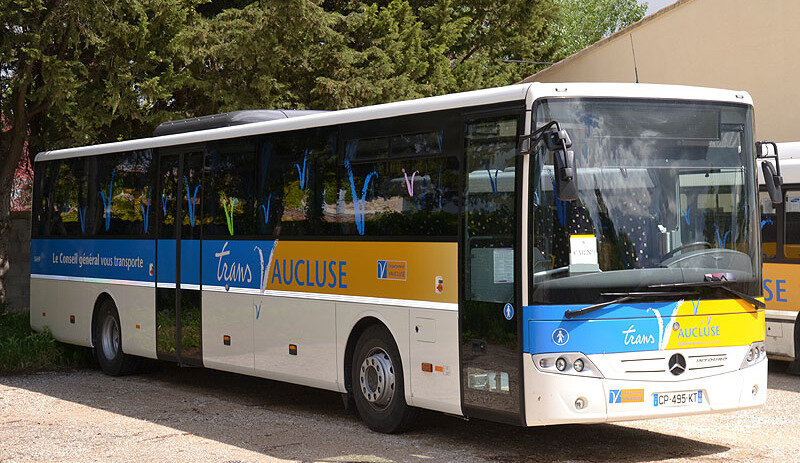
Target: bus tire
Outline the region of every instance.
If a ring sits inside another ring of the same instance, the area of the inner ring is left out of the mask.
[[[408,429],[417,411],[406,404],[404,392],[404,381],[399,351],[389,331],[384,326],[374,325],[365,330],[359,338],[354,350],[351,375],[352,394],[359,414],[366,425],[374,431],[384,433],[397,433]]]
[[[118,313],[114,303],[110,298],[102,302],[95,315],[95,322],[93,326],[93,353],[101,368],[104,373],[113,376],[120,376],[134,373],[139,368],[141,358],[122,353],[121,326]]]
[[[794,358],[789,364],[786,371],[790,374],[796,375],[800,375],[800,312],[794,322],[794,334],[793,332],[794,340]]]

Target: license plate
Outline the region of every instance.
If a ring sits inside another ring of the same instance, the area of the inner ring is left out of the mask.
[[[671,392],[665,393],[653,393],[653,405],[656,407],[669,407],[692,406],[702,405],[705,399],[704,394],[702,390],[696,390],[692,391]]]

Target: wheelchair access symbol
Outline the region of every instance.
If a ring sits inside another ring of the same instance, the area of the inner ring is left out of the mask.
[[[565,345],[569,340],[569,335],[568,331],[562,328],[557,328],[552,334],[552,339],[555,344],[559,346]]]

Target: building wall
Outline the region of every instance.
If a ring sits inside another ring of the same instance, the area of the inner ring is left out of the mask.
[[[781,142],[800,140],[800,31],[800,0],[683,0],[670,7],[530,77],[525,81],[558,82],[634,82],[634,49],[640,82],[704,86],[748,91],[755,100],[757,138]]]
[[[6,277],[7,299],[7,306],[11,309],[24,309],[30,307],[30,228],[31,213],[27,211],[11,212],[11,223],[9,249],[9,270]]]

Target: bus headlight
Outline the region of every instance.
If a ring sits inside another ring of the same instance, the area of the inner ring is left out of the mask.
[[[763,341],[759,341],[751,344],[747,351],[741,364],[740,369],[746,368],[757,364],[766,359],[765,342]]]
[[[557,370],[563,372],[566,368],[567,364],[566,360],[562,357],[560,357],[556,360],[555,365]]]
[[[573,368],[578,372],[582,372],[584,369],[584,363],[582,359],[578,357],[573,363]]]
[[[562,353],[536,354],[532,355],[532,359],[535,366],[539,371],[548,373],[590,377],[603,378],[603,376],[597,367],[583,354],[577,352],[572,353]]]

